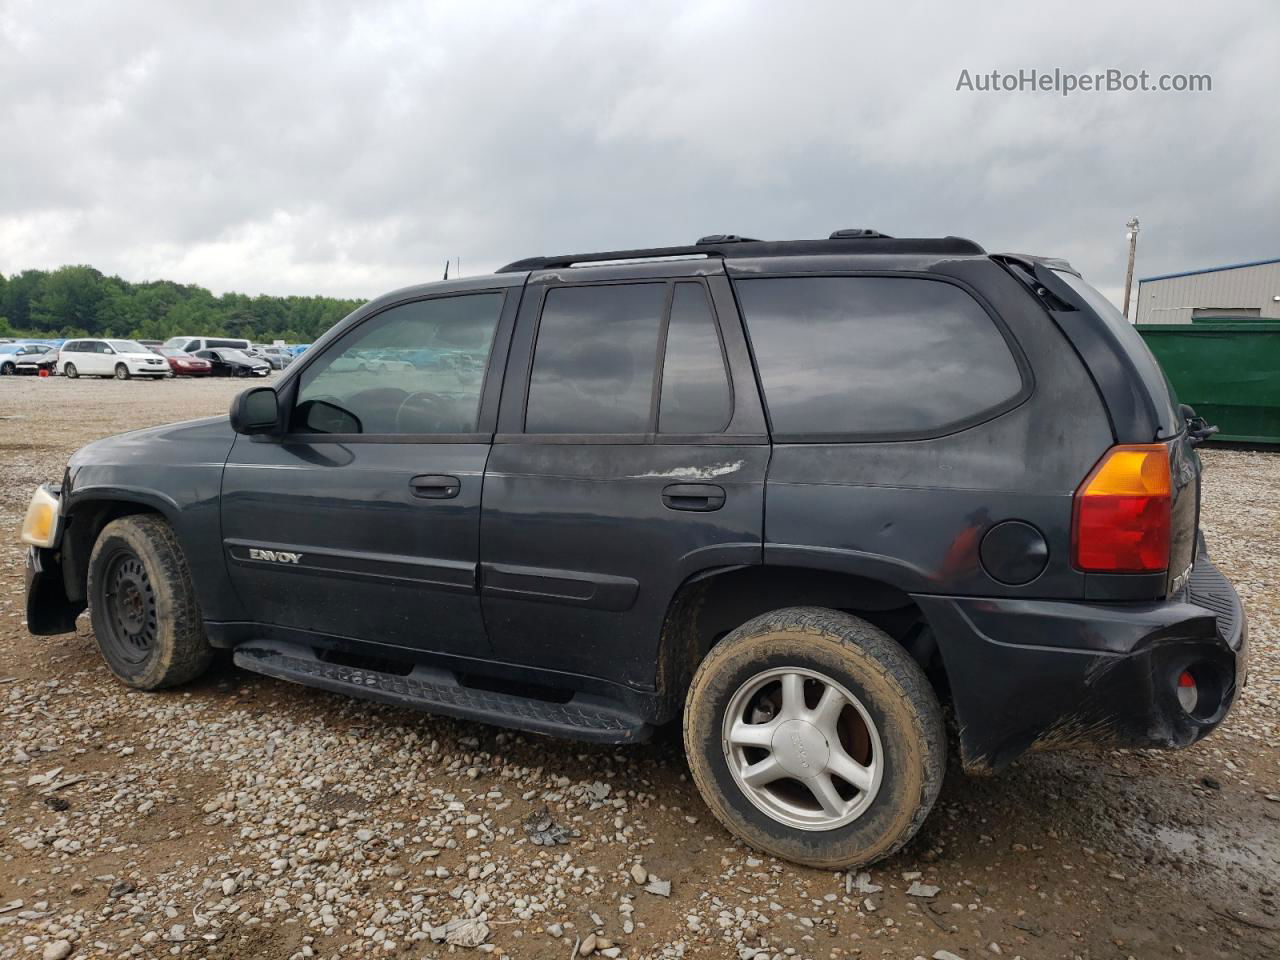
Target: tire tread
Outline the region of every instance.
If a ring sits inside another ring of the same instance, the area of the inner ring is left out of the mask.
[[[690,687],[684,719],[685,748],[690,757],[702,745],[691,742],[689,715],[699,691],[733,653],[738,642],[757,636],[782,632],[812,636],[815,642],[836,644],[858,658],[862,666],[878,674],[889,686],[899,686],[912,704],[911,719],[916,735],[924,745],[920,796],[908,823],[865,863],[893,855],[914,837],[928,816],[940,792],[945,773],[946,739],[942,710],[926,675],[903,647],[878,628],[854,615],[823,607],[803,606],[777,609],[758,616],[736,628],[715,645],[699,665]],[[704,798],[718,795],[718,788],[701,764],[689,763],[695,783]],[[809,865],[827,867],[848,866],[843,857],[830,860],[805,859]],[[714,804],[709,804],[719,820],[726,822]]]
[[[98,544],[111,534],[127,540],[140,539],[158,568],[163,582],[155,585],[158,607],[165,606],[167,610],[157,609],[157,615],[167,629],[157,638],[158,654],[137,676],[126,676],[112,669],[125,682],[140,689],[155,690],[180,685],[202,674],[212,661],[213,653],[203,630],[203,622],[190,572],[176,534],[164,518],[151,514],[136,514],[117,519],[106,525],[99,535]],[[92,586],[97,546],[90,561],[90,596],[95,595]]]

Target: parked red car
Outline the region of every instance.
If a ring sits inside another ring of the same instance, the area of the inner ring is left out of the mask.
[[[207,360],[196,357],[179,349],[164,347],[154,347],[154,352],[166,358],[174,376],[202,376],[209,375],[212,370],[212,364]]]

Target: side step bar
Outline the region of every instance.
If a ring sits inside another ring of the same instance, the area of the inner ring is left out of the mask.
[[[581,741],[616,744],[647,740],[653,731],[649,724],[616,702],[578,692],[565,704],[464,686],[452,672],[417,664],[407,676],[325,662],[309,646],[273,641],[249,641],[235,648],[234,661],[238,667],[274,678],[370,700],[483,723]]]

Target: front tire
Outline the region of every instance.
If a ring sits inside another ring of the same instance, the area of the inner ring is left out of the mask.
[[[884,631],[851,615],[824,608],[804,607],[774,611],[747,622],[718,643],[699,666],[687,697],[684,718],[685,747],[693,778],[710,810],[725,827],[759,850],[802,864],[829,869],[866,865],[895,853],[916,834],[936,800],[945,772],[945,737],[939,703],[920,666]]]
[[[0,365],[0,375],[7,376],[16,375],[16,367],[14,363],[10,361],[7,361]]]
[[[88,591],[91,620],[99,648],[111,671],[126,684],[144,690],[154,690],[181,684],[202,674],[214,655],[204,633],[202,620],[188,567],[172,528],[159,516],[137,515],[111,521],[101,532],[89,558]]]
[[[73,363],[67,363],[64,368],[64,374],[67,378],[74,379],[78,378],[79,374],[77,369]]]
[[[130,379],[130,372],[125,364],[117,364],[115,368],[114,375],[116,380],[126,380]]]

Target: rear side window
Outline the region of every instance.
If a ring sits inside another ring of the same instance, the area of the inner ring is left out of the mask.
[[[666,343],[659,416],[659,432],[666,434],[710,434],[724,431],[731,414],[731,392],[719,333],[705,287],[696,283],[676,283],[674,290]]]
[[[525,430],[529,433],[592,434],[645,434],[649,428],[659,336],[668,287],[664,282],[554,288],[547,292],[539,325],[528,392]]]
[[[749,331],[775,435],[805,436],[913,437],[934,435],[1011,403],[1023,392],[1023,378],[1009,346],[990,316],[970,295],[951,283],[914,278],[829,276],[794,278],[753,278],[734,282]]]

